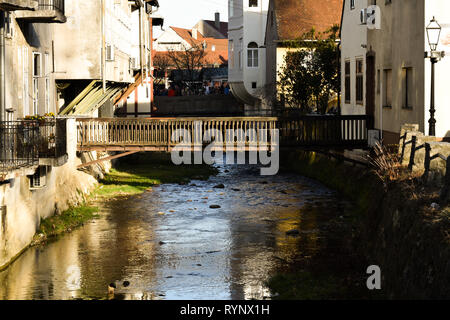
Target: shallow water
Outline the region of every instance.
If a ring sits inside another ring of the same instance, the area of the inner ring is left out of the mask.
[[[162,185],[145,194],[124,199],[118,199],[99,204],[101,211],[100,218],[45,246],[32,248],[27,251],[6,270],[0,273],[0,299],[108,299],[107,287],[110,282],[117,282],[116,299],[270,299],[270,293],[263,283],[282,266],[301,257],[313,255],[323,247],[323,227],[331,220],[341,215],[350,204],[340,199],[337,194],[318,183],[297,175],[282,173],[272,177],[261,177],[257,167],[221,165],[219,174],[206,181],[193,181],[187,185]],[[299,230],[299,235],[290,236],[285,233],[294,229]],[[224,184],[226,189],[214,189],[217,184]],[[220,209],[211,209],[210,205],[221,205]],[[123,281],[130,281],[128,288],[122,285]]]

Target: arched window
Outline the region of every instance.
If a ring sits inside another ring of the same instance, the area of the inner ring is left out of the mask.
[[[253,42],[252,42],[248,44],[248,67],[255,68],[257,68],[259,65],[259,61],[258,47],[257,43]]]

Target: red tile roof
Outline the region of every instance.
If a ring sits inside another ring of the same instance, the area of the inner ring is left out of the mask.
[[[318,32],[323,32],[335,25],[340,25],[343,5],[343,0],[272,0],[274,5],[275,15],[278,31],[278,40],[293,40],[299,38],[313,28]]]

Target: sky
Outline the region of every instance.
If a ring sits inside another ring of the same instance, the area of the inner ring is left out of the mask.
[[[164,30],[172,26],[184,28],[191,28],[200,20],[214,20],[214,16],[215,12],[220,12],[221,16],[221,21],[228,21],[228,0],[159,0],[160,7],[159,11],[155,14],[164,17]],[[158,37],[162,32],[160,28],[155,28],[155,37]]]

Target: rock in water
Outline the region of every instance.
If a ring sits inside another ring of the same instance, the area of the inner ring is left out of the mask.
[[[123,287],[128,287],[130,284],[130,282],[128,281],[124,281],[123,283]]]
[[[218,185],[217,185],[213,188],[218,189],[224,189],[225,188],[224,184],[220,184]]]
[[[293,230],[288,231],[287,230],[286,235],[291,236],[298,236],[300,233],[300,231],[295,229]]]
[[[221,208],[221,206],[217,205],[211,205],[210,208],[213,209],[217,209]]]

